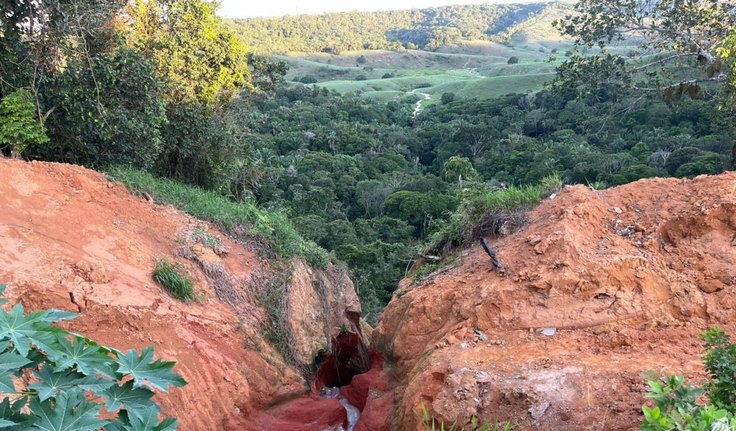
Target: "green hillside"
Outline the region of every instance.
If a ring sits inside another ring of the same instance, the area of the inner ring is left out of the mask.
[[[434,50],[465,41],[483,39],[488,40],[507,31],[511,27],[536,15],[545,9],[546,3],[502,4],[492,4],[452,6],[418,9],[376,12],[351,12],[250,19],[231,19],[225,21],[255,52],[262,53],[324,52],[333,53],[363,49],[385,49],[416,48]]]

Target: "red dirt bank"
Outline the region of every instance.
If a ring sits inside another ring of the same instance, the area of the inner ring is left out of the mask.
[[[305,383],[300,374],[284,364],[259,335],[263,313],[254,290],[254,279],[268,265],[249,251],[203,223],[168,206],[160,206],[129,194],[124,185],[111,183],[101,174],[76,166],[0,159],[0,283],[7,283],[10,303],[21,301],[28,309],[57,308],[81,313],[68,327],[97,341],[123,350],[155,345],[157,356],[178,362],[175,369],[190,383],[185,387],[156,397],[166,413],[179,418],[181,430],[241,430],[243,419],[279,402],[304,396]],[[293,329],[295,353],[308,357],[329,344],[329,328],[351,323],[347,316],[361,313],[352,285],[340,270],[316,271],[296,261],[287,300],[299,305],[290,310],[299,327]],[[150,279],[157,257],[178,261],[195,280],[200,300],[188,305],[171,298]],[[223,240],[227,253],[216,253],[198,244],[186,244],[187,234],[203,229]],[[315,278],[330,297],[322,298],[313,289]],[[223,295],[237,310],[219,300]],[[332,310],[321,310],[321,303],[328,303]],[[218,276],[217,280],[207,275],[203,268]]]
[[[408,376],[400,387],[403,394],[397,404],[397,421],[405,429],[415,429],[420,406],[424,403],[437,418],[462,424],[475,415],[485,419],[513,420],[522,429],[567,430],[638,430],[647,385],[639,373],[651,370],[702,378],[700,332],[717,324],[736,336],[736,172],[693,180],[663,179],[645,180],[601,192],[581,186],[569,187],[531,212],[529,224],[515,234],[491,242],[498,250],[505,275],[494,272],[488,257],[478,246],[464,252],[455,266],[414,287],[406,280],[387,308],[374,335],[376,343],[398,360],[398,374]],[[555,336],[540,335],[541,328],[557,328]]]
[[[494,272],[487,256],[478,246],[464,252],[456,265],[413,287],[405,279],[373,335],[374,345],[386,353],[389,370],[381,371],[382,358],[373,354],[370,372],[354,376],[341,395],[363,410],[356,431],[379,431],[418,429],[417,414],[424,403],[437,418],[463,423],[474,415],[484,419],[512,420],[523,429],[566,430],[637,430],[647,387],[640,373],[650,369],[702,378],[700,332],[715,324],[736,335],[736,173],[693,180],[646,180],[598,193],[581,186],[569,187],[531,212],[529,224],[516,234],[491,241],[507,273]],[[110,183],[103,175],[75,166],[0,160],[0,282],[9,282],[9,299],[31,308],[59,308],[79,312],[82,317],[69,323],[69,328],[121,349],[154,345],[158,356],[177,361],[177,369],[190,385],[156,397],[168,414],[179,417],[182,430],[293,430],[345,424],[345,416],[337,401],[304,396],[305,383],[297,372],[285,365],[258,334],[263,314],[251,286],[265,263],[212,228],[174,209],[131,196],[122,185]],[[327,347],[341,324],[351,324],[359,313],[351,283],[337,270],[318,272],[297,263],[289,291],[296,351],[304,361]],[[179,261],[196,280],[202,300],[187,306],[169,297],[150,279],[156,257]],[[229,252],[220,256],[195,246],[182,254],[181,236],[200,226],[222,239]],[[231,298],[237,298],[236,310],[219,300],[222,286],[208,278],[202,268],[220,268],[232,282]],[[311,286],[330,286],[332,296],[325,302]],[[555,336],[540,335],[539,328],[557,328]],[[344,363],[335,364],[342,376]],[[325,379],[336,378],[323,370]]]

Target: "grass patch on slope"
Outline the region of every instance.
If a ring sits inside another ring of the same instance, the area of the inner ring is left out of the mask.
[[[325,268],[329,262],[329,256],[326,251],[313,242],[302,238],[283,212],[266,212],[251,202],[235,202],[217,193],[186,185],[167,179],[158,178],[144,171],[122,167],[113,167],[107,171],[112,178],[125,184],[134,193],[147,193],[158,203],[169,204],[197,218],[211,222],[224,231],[236,238],[255,243],[268,254],[287,259],[294,257],[303,257],[312,265],[318,268]]]
[[[439,230],[430,235],[424,249],[425,253],[447,256],[457,249],[466,246],[481,237],[492,235],[500,235],[511,232],[526,223],[526,212],[535,206],[545,198],[558,191],[562,188],[562,180],[557,174],[544,178],[540,184],[519,187],[513,186],[503,189],[490,189],[484,186],[467,190],[459,208],[452,214],[448,223]]]
[[[157,261],[153,276],[154,280],[158,283],[170,294],[177,299],[187,302],[193,299],[194,295],[194,286],[191,279],[182,273],[179,266],[162,259]]]

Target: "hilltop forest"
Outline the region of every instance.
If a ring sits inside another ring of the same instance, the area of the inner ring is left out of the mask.
[[[306,15],[242,20],[236,19],[226,21],[257,53],[321,52],[334,53],[366,49],[424,49],[433,50],[467,40],[501,38],[504,32],[514,25],[541,11],[547,5],[543,3],[531,3],[512,5],[468,5],[381,12],[330,13],[322,15]]]
[[[621,55],[604,48],[626,34],[626,26],[640,19],[637,9],[608,25],[612,12],[599,0],[580,0],[578,13],[558,22],[558,29],[569,37],[569,54],[545,88],[531,93],[510,91],[502,97],[479,99],[447,93],[417,113],[418,94],[382,101],[287,81],[288,66],[279,60],[253,53],[419,48],[431,50],[467,39],[488,39],[536,14],[540,5],[468,6],[370,14],[347,14],[224,22],[216,15],[216,5],[202,0],[164,0],[150,1],[78,0],[54,2],[6,2],[0,5],[0,145],[7,156],[82,164],[97,169],[140,173],[190,186],[259,212],[257,216],[220,220],[234,230],[242,223],[251,240],[276,259],[301,256],[320,266],[330,260],[348,265],[369,321],[375,322],[408,267],[420,252],[451,255],[453,247],[461,246],[462,215],[472,207],[475,215],[493,208],[498,191],[517,191],[521,197],[502,208],[534,204],[542,196],[533,187],[551,181],[602,188],[650,177],[711,175],[733,167],[733,111],[734,9],[725,2],[681,0],[645,12],[652,27],[638,34],[640,48]]]

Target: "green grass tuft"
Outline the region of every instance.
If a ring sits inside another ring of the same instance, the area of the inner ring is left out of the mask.
[[[543,199],[558,191],[562,188],[562,181],[559,175],[552,175],[544,178],[540,184],[520,187],[513,186],[503,189],[490,189],[484,186],[469,189],[465,191],[461,205],[455,213],[451,215],[449,222],[440,229],[430,235],[424,250],[428,254],[438,254],[446,256],[458,248],[466,246],[482,236],[496,235],[512,231],[525,223],[527,211],[537,205]]]
[[[182,273],[178,264],[173,264],[163,259],[157,261],[153,276],[154,280],[158,283],[170,294],[174,297],[182,301],[187,302],[193,299],[194,295],[194,286],[191,279]]]
[[[330,260],[328,253],[316,244],[301,237],[284,213],[277,211],[266,212],[251,202],[236,202],[215,192],[186,185],[167,179],[157,178],[146,172],[124,167],[112,167],[108,172],[113,179],[123,182],[132,192],[147,193],[157,202],[171,205],[195,217],[214,223],[218,228],[239,239],[247,240],[259,245],[265,251],[277,257],[288,259],[294,257],[303,257],[314,267],[325,268]]]

